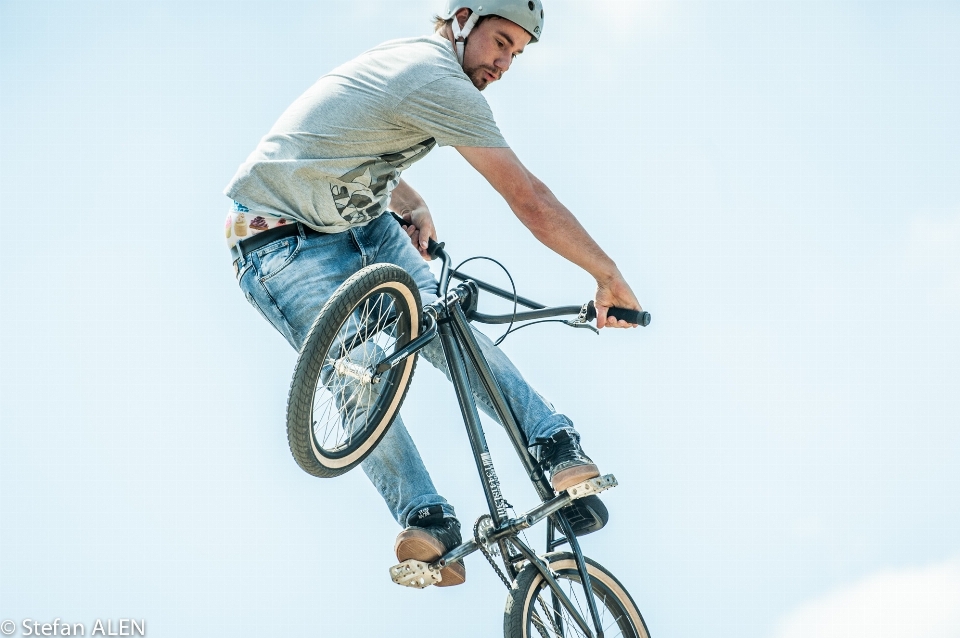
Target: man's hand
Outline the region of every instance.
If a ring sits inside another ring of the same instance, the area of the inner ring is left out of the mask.
[[[598,283],[595,299],[595,304],[597,315],[597,327],[626,328],[634,328],[638,325],[629,323],[623,320],[617,320],[607,315],[608,309],[612,307],[642,311],[640,304],[629,286],[618,272],[615,277],[607,281]]]
[[[415,248],[417,249],[423,259],[429,261],[433,258],[428,254],[427,250],[429,243],[429,239],[437,240],[436,230],[430,213],[425,206],[416,210],[400,212],[400,215],[406,222],[403,226]]]
[[[429,209],[419,194],[401,178],[398,184],[391,193],[390,208],[402,217],[407,222],[403,226],[411,240],[412,244],[418,251],[424,260],[430,261],[432,258],[427,252],[430,238],[437,242],[436,230]]]

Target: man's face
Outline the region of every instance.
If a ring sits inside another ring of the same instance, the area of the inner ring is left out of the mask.
[[[463,68],[477,89],[482,90],[491,83],[499,79],[509,68],[515,56],[521,53],[532,37],[521,27],[506,19],[494,17],[481,21],[470,33],[465,46]]]

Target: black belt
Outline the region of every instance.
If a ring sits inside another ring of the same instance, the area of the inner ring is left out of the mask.
[[[298,222],[294,222],[275,227],[251,236],[250,238],[242,240],[235,245],[231,250],[235,260],[247,256],[256,250],[281,239],[291,236],[300,234],[301,228],[305,236],[324,234]]]

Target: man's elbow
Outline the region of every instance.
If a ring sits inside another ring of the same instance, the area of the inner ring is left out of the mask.
[[[517,189],[507,201],[514,213],[523,224],[532,230],[541,225],[550,214],[551,210],[547,194],[537,181],[533,179],[522,189]]]
[[[549,226],[550,214],[550,210],[539,198],[531,197],[516,205],[512,206],[512,210],[521,223],[536,236],[544,229]]]

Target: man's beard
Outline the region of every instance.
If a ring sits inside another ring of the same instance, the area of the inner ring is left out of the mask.
[[[486,73],[488,72],[497,77],[498,77],[496,70],[490,67],[479,66],[471,69],[465,69],[465,72],[471,80],[474,85],[478,90],[482,91],[493,81],[487,79]]]

